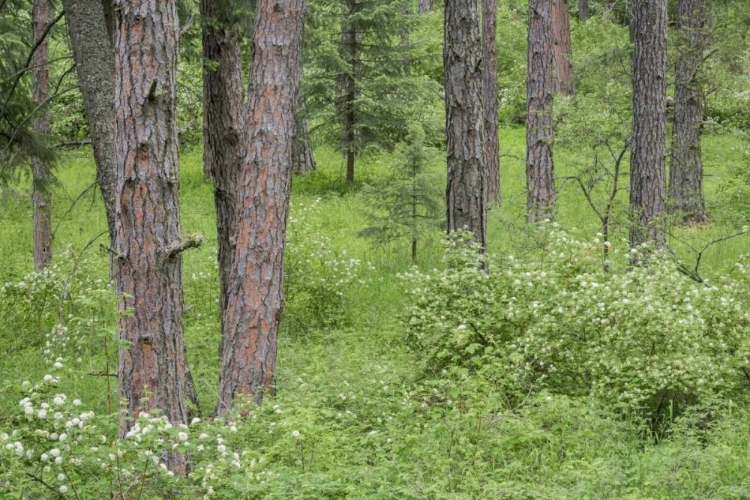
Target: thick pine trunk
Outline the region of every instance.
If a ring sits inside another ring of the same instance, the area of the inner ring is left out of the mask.
[[[661,246],[665,243],[665,166],[666,144],[666,90],[667,50],[667,0],[637,0],[634,6],[635,28],[635,43],[633,89],[633,122],[632,131],[630,207],[635,215],[635,220],[630,232],[630,244],[635,247],[650,240]]]
[[[346,179],[347,184],[351,185],[354,181],[355,165],[355,160],[357,153],[357,138],[356,123],[357,117],[358,79],[360,71],[361,48],[360,44],[361,38],[358,23],[352,19],[352,15],[357,13],[360,0],[346,0],[346,11],[344,15],[342,26],[342,48],[343,58],[347,65],[347,69],[342,76],[343,101],[342,105],[344,122],[343,131],[343,149],[347,164]]]
[[[586,21],[590,18],[589,1],[587,0],[578,0],[578,12],[579,19],[582,23]]]
[[[216,415],[226,415],[237,396],[253,397],[258,404],[266,393],[271,393],[276,362],[277,338],[283,305],[283,270],[285,238],[291,180],[291,170],[296,108],[300,76],[300,58],[305,0],[257,0],[253,57],[248,112],[245,121],[243,164],[238,187],[239,213],[237,228],[237,242],[232,271],[232,280],[224,320],[222,358]]]
[[[431,11],[433,7],[433,0],[418,0],[418,12],[421,13],[425,13]]]
[[[33,207],[33,247],[34,269],[38,271],[49,267],[52,257],[51,199],[50,190],[52,179],[50,163],[36,156],[32,161],[33,191],[32,195]],[[50,21],[50,12],[51,6],[48,0],[34,0],[32,17],[33,31],[33,38],[36,44],[42,37],[46,37],[39,44],[33,56],[32,62],[33,68],[32,73],[33,103],[40,108],[33,122],[36,133],[46,136],[50,135],[50,115],[47,104],[49,97],[49,72],[48,68],[49,56],[48,42],[45,33]]]
[[[293,147],[292,171],[296,174],[302,174],[316,171],[317,166],[314,159],[312,147],[309,136],[307,121],[304,115],[304,111],[305,103],[304,96],[300,93],[298,100],[295,126],[296,130]]]
[[[703,192],[703,170],[701,150],[702,105],[702,92],[699,74],[705,48],[706,32],[710,24],[704,0],[679,0],[678,5],[678,17],[677,21],[678,33],[675,91],[675,111],[669,184],[670,209],[682,215],[683,222],[690,224],[706,222],[705,206]]]
[[[484,152],[484,120],[482,66],[481,62],[482,54],[478,0],[445,0],[444,47],[445,96],[446,102],[447,166],[448,171],[446,195],[447,215],[447,229],[449,233],[465,228],[473,233],[475,241],[486,249],[487,185]]]
[[[500,159],[498,104],[497,73],[496,36],[497,0],[483,0],[482,5],[483,22],[482,27],[482,37],[483,55],[482,53],[485,128],[485,146],[484,150],[489,203],[501,204]]]
[[[554,217],[556,198],[553,153],[554,134],[552,118],[554,87],[554,54],[552,26],[552,0],[530,0],[529,7],[527,85],[527,151],[526,168],[527,190],[527,217],[529,222],[535,222]]]
[[[195,394],[187,362],[183,333],[182,261],[180,231],[178,142],[176,118],[176,74],[178,21],[175,0],[154,3],[144,0],[117,0],[118,27],[115,37],[116,56],[115,87],[117,169],[116,202],[116,246],[120,320],[120,341],[118,373],[123,409],[119,435],[124,435],[134,423],[127,418],[157,408],[174,424],[187,424],[190,402]],[[186,472],[186,460],[183,455],[168,453],[167,466],[179,473]]]
[[[572,47],[569,16],[568,0],[552,0],[552,24],[554,44],[555,74],[555,88],[557,92],[563,95],[575,95],[575,76],[573,66],[571,61],[572,53]]]
[[[220,283],[220,309],[223,315],[226,305],[235,246],[235,233],[237,221],[237,209],[236,188],[242,163],[244,95],[242,73],[242,59],[239,28],[235,20],[235,6],[233,0],[201,0],[200,7],[203,24],[202,40],[204,61],[203,70],[203,150],[204,174],[213,181],[218,243],[217,255]]]
[[[115,87],[115,57],[108,26],[107,15],[102,5],[109,3],[98,0],[63,0],[74,59],[76,64],[79,86],[81,92],[97,169],[97,181],[103,198],[110,238],[113,242],[115,235],[115,197],[116,167],[115,132],[115,114],[113,102]]]

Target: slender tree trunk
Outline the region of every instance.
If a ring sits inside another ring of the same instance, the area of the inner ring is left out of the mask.
[[[425,13],[431,11],[433,8],[433,0],[418,0],[418,12],[421,13]]]
[[[346,182],[350,185],[354,183],[355,161],[357,153],[357,118],[358,80],[360,70],[361,58],[360,33],[358,23],[352,20],[352,15],[357,12],[360,0],[346,0],[347,9],[343,19],[342,32],[342,45],[343,57],[347,65],[347,71],[342,75],[344,96],[343,102],[344,125],[343,130],[344,140],[343,149],[347,165]]]
[[[307,121],[304,115],[305,102],[304,97],[300,92],[297,105],[296,122],[296,131],[293,146],[293,152],[292,169],[293,173],[298,174],[313,172],[317,169],[309,136]]]
[[[235,231],[237,223],[237,208],[236,189],[242,163],[244,95],[242,73],[242,59],[239,28],[235,19],[235,6],[233,0],[201,0],[200,5],[202,19],[203,71],[203,149],[204,172],[213,182],[216,214],[218,248],[217,255],[220,283],[220,311],[225,311],[235,246]]]
[[[116,244],[120,321],[120,341],[118,373],[123,408],[119,435],[125,435],[134,423],[129,418],[157,408],[175,425],[188,423],[188,403],[195,393],[187,362],[183,331],[182,250],[197,242],[181,242],[180,234],[178,138],[176,119],[176,74],[178,23],[175,0],[154,3],[144,0],[117,0],[118,26],[115,38],[116,56],[115,89],[117,168],[116,207]],[[184,455],[168,452],[167,467],[184,475],[187,465]]]
[[[526,166],[527,188],[527,215],[529,222],[535,222],[554,217],[556,198],[553,153],[554,134],[552,120],[554,85],[553,62],[553,40],[551,12],[553,0],[529,0],[529,9],[527,87],[527,155]]]
[[[498,104],[497,73],[496,36],[497,0],[483,0],[482,5],[483,22],[482,27],[482,42],[483,52],[482,56],[483,72],[484,109],[485,125],[485,146],[484,150],[489,203],[501,204],[500,159]]]
[[[575,95],[575,76],[573,66],[571,62],[572,52],[572,46],[569,17],[568,0],[552,0],[552,24],[554,44],[555,72],[555,82],[556,92],[565,95]]]
[[[447,229],[449,233],[465,228],[471,231],[482,248],[486,248],[486,219],[488,190],[484,154],[484,120],[482,66],[481,62],[482,52],[478,0],[445,0],[444,47],[445,96],[446,102],[447,166],[448,170],[446,195],[447,207]]]
[[[587,0],[578,0],[578,6],[579,20],[582,22],[586,22],[590,18],[589,1]]]
[[[115,114],[113,102],[115,87],[115,58],[111,34],[107,31],[108,23],[106,13],[103,9],[103,5],[108,4],[111,8],[111,3],[94,0],[63,0],[70,39],[77,70],[79,86],[81,92],[97,169],[97,181],[103,198],[110,238],[114,243],[115,233],[115,193],[116,171],[115,128]]]
[[[300,59],[305,0],[257,0],[253,61],[250,80],[250,93],[245,124],[245,151],[239,186],[239,215],[237,227],[237,242],[232,271],[232,282],[225,311],[221,368],[216,415],[226,415],[237,396],[252,396],[258,404],[266,393],[271,393],[275,369],[278,331],[283,307],[283,268],[286,225],[288,211],[296,107],[300,77]]]
[[[632,134],[630,206],[637,219],[630,231],[630,244],[635,247],[649,240],[661,245],[665,244],[665,169],[666,135],[667,0],[637,0],[634,6],[635,24],[635,39],[633,97],[633,123]]]
[[[705,0],[679,0],[678,5],[678,50],[675,87],[675,112],[669,185],[670,208],[681,214],[684,222],[688,224],[702,223],[706,221],[705,206],[703,192],[703,170],[701,150],[702,104],[702,91],[699,74],[706,42],[706,33],[709,23]]]
[[[34,157],[32,162],[33,192],[32,196],[33,206],[33,247],[34,269],[38,271],[48,267],[52,259],[51,199],[50,190],[52,180],[51,167],[48,162],[40,158]],[[50,12],[51,6],[48,0],[34,0],[32,17],[33,31],[33,38],[36,43],[44,37],[39,43],[32,60],[33,68],[32,73],[33,101],[35,105],[41,107],[33,122],[36,133],[47,136],[50,134],[50,115],[46,102],[49,97],[49,72],[48,68],[49,58],[48,42],[45,33],[50,21]]]

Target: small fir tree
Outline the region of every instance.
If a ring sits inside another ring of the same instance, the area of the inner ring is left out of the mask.
[[[378,186],[365,186],[364,193],[368,201],[367,205],[371,209],[365,214],[370,225],[359,234],[371,239],[374,245],[380,245],[407,238],[411,241],[411,253],[412,263],[416,264],[418,243],[430,230],[440,227],[444,222],[440,191],[434,173],[428,170],[429,165],[436,161],[438,157],[437,149],[425,145],[426,133],[420,124],[411,124],[404,142],[397,144],[392,176]]]

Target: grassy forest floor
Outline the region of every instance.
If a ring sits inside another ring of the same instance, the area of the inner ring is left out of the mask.
[[[408,241],[376,248],[356,234],[365,226],[363,196],[344,187],[343,159],[333,149],[316,150],[319,173],[294,179],[290,225],[290,287],[280,341],[276,398],[268,401],[256,419],[232,438],[235,447],[250,451],[269,473],[246,498],[392,498],[625,499],[750,498],[750,412],[740,404],[703,426],[700,411],[677,422],[662,440],[650,439],[637,422],[620,419],[587,400],[541,393],[509,408],[500,395],[475,385],[421,379],[416,354],[406,349],[399,319],[406,303],[405,284],[397,275],[411,268]],[[208,243],[184,256],[185,332],[191,368],[201,399],[200,415],[208,418],[215,404],[219,362],[218,281],[215,262],[215,223],[211,184],[202,177],[201,151],[188,151],[181,158],[182,234],[203,233]],[[99,247],[106,225],[99,198],[90,187],[95,175],[88,152],[66,154],[56,167],[60,183],[54,190],[55,256],[62,276],[87,275],[94,290],[107,280],[109,255]],[[37,298],[45,311],[0,306],[5,316],[0,323],[0,431],[6,411],[21,399],[20,382],[41,379],[49,370],[39,353],[45,335],[58,319],[58,297]],[[91,298],[99,304],[93,309],[90,335],[83,341],[81,363],[66,363],[61,382],[65,392],[99,414],[111,413],[116,397],[116,379],[88,374],[111,371],[116,361],[115,318],[110,299]],[[524,130],[510,127],[501,131],[503,207],[491,209],[488,236],[490,252],[523,255],[533,250],[524,226]],[[740,143],[729,134],[705,137],[706,199],[713,222],[705,227],[675,228],[671,244],[680,258],[689,263],[696,258],[680,239],[697,246],[735,230],[724,222],[732,211],[723,198],[727,168],[742,161]],[[15,192],[5,191],[0,203],[0,281],[20,281],[32,268],[31,207],[24,180]],[[561,182],[558,222],[588,239],[598,232],[598,222],[574,182]],[[714,246],[704,255],[701,271],[706,276],[728,272],[750,245],[744,236]],[[420,247],[419,267],[425,270],[442,265],[441,231],[437,229]],[[385,157],[372,156],[358,161],[358,183],[369,183],[389,175]],[[589,160],[573,149],[556,150],[557,178],[571,176]],[[615,249],[627,247],[624,221],[620,220],[611,239]],[[618,194],[618,214],[627,206],[627,192]],[[443,180],[443,164],[433,166]]]

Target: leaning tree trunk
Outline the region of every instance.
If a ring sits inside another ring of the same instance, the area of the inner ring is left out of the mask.
[[[115,37],[116,56],[115,89],[117,167],[116,202],[116,246],[120,319],[119,323],[120,337],[118,372],[121,400],[124,405],[120,422],[120,435],[124,436],[133,425],[132,417],[157,408],[175,425],[188,423],[188,403],[195,393],[187,362],[183,332],[182,250],[199,244],[193,237],[184,244],[180,238],[178,138],[176,119],[176,74],[178,23],[175,0],[154,3],[147,0],[117,0],[118,28]],[[186,473],[186,459],[183,454],[167,453],[167,466],[179,473]]]
[[[33,123],[36,133],[45,136],[50,135],[50,115],[47,104],[49,97],[49,73],[48,69],[49,57],[48,43],[46,32],[50,19],[50,5],[49,0],[34,0],[32,17],[33,31],[33,39],[38,45],[32,59],[33,68],[32,72],[33,102],[39,109]],[[52,180],[51,167],[48,161],[38,157],[33,157],[32,162],[33,191],[32,195],[33,207],[33,247],[34,269],[39,271],[48,267],[52,258],[51,198],[50,189]]]
[[[357,153],[357,117],[358,79],[360,71],[361,57],[361,35],[357,21],[351,19],[357,12],[360,0],[346,0],[347,10],[343,18],[341,39],[343,58],[347,65],[347,69],[342,76],[343,103],[342,107],[344,123],[343,128],[343,149],[347,165],[346,180],[349,185],[354,183],[355,161]]]
[[[705,32],[709,24],[705,0],[679,0],[678,5],[678,31],[675,91],[675,112],[669,185],[670,208],[681,215],[684,223],[691,224],[706,222],[705,206],[703,192],[703,170],[701,150],[702,104],[702,91],[699,76],[705,45]]]
[[[527,217],[529,222],[537,222],[554,216],[556,198],[553,153],[554,132],[552,120],[554,85],[553,65],[554,61],[552,23],[551,16],[552,0],[530,0],[529,5],[527,88],[527,152],[526,167],[527,189]]]
[[[572,53],[572,48],[568,4],[568,0],[552,0],[552,23],[554,46],[555,72],[555,91],[563,95],[575,95],[575,76],[573,66],[571,61]]]
[[[250,81],[250,92],[244,132],[245,151],[239,185],[237,243],[232,270],[232,280],[224,320],[222,358],[216,415],[226,415],[237,396],[253,397],[259,404],[265,393],[271,393],[276,362],[277,338],[283,305],[283,270],[285,238],[291,179],[292,149],[295,125],[295,113],[300,77],[300,58],[305,0],[257,0],[253,60]]]
[[[634,6],[635,26],[635,43],[633,89],[633,117],[632,134],[630,207],[637,218],[630,232],[630,244],[634,247],[648,241],[661,245],[665,244],[665,170],[666,136],[667,2],[663,0],[637,0]]]
[[[203,24],[202,42],[203,48],[203,113],[204,173],[213,181],[218,243],[217,257],[220,282],[220,311],[225,311],[235,246],[235,231],[237,223],[237,209],[236,188],[242,163],[244,92],[243,88],[241,43],[239,28],[235,19],[235,6],[233,1],[201,0],[200,7]]]
[[[484,103],[485,146],[484,150],[486,173],[488,188],[488,199],[490,203],[501,204],[500,162],[499,153],[500,149],[498,136],[499,132],[497,74],[496,35],[497,0],[483,0],[482,5],[483,22],[482,27],[482,44],[483,50],[482,59]]]
[[[101,0],[63,0],[74,59],[76,63],[79,87],[81,92],[97,169],[97,181],[103,198],[110,238],[113,243],[115,235],[115,178],[116,162],[115,139],[115,112],[113,102],[115,87],[115,57],[108,26],[107,16]]]
[[[585,22],[590,18],[589,1],[587,0],[578,0],[578,11],[579,19],[581,22]]]
[[[425,13],[431,11],[433,7],[433,0],[418,0],[418,12],[421,13]]]
[[[481,62],[482,54],[478,0],[445,0],[444,57],[447,151],[447,186],[446,193],[447,215],[447,229],[449,233],[466,228],[473,233],[475,241],[486,249],[487,185],[484,152],[484,122],[482,66]]]

